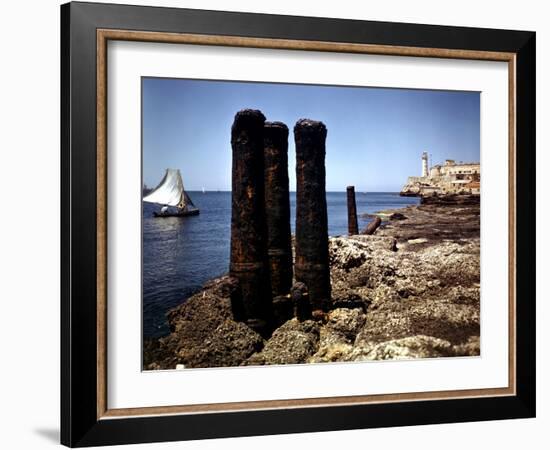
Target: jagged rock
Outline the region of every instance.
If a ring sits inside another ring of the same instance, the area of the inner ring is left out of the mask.
[[[360,235],[329,238],[329,247],[332,296],[328,313],[319,321],[291,319],[280,326],[267,341],[242,323],[233,320],[229,298],[232,287],[231,280],[225,277],[214,280],[167,315],[172,334],[162,338],[144,343],[144,369],[173,369],[180,363],[186,368],[270,364],[294,364],[311,362],[350,361],[448,356],[478,356],[480,352],[480,266],[479,205],[422,205],[409,207],[404,210],[407,220],[389,220],[372,236]],[[407,240],[427,239],[423,244],[408,244]],[[396,240],[400,251],[391,251]]]
[[[346,362],[356,362],[372,360],[389,360],[444,357],[455,356],[454,348],[448,341],[428,336],[418,335],[378,343],[370,342],[364,342],[360,345],[352,345],[340,342],[336,342],[331,345],[322,346],[318,352],[308,362],[333,362],[337,361]]]
[[[174,368],[179,362],[171,347],[164,345],[163,340],[153,339],[148,339],[143,341],[143,368],[146,370],[157,370]]]
[[[470,336],[479,336],[479,304],[457,304],[449,302],[445,297],[436,297],[431,293],[428,298],[424,297],[375,302],[370,306],[365,325],[357,337],[356,344],[360,345],[367,341],[385,341],[394,338],[400,338],[420,334],[441,338],[456,344],[467,341]]]
[[[424,238],[418,238],[416,239],[409,239],[408,242],[407,240],[408,244],[420,244],[428,242],[428,239]]]
[[[321,362],[342,360],[340,359],[351,350],[357,334],[363,326],[366,319],[366,315],[362,309],[336,309],[327,314],[327,322],[320,330],[319,348],[315,354],[309,358],[308,362]]]
[[[186,368],[201,367],[213,367],[238,365],[253,353],[261,349],[264,341],[258,334],[242,323],[233,321],[229,297],[232,280],[228,277],[221,277],[206,284],[202,291],[190,297],[186,302],[170,311],[166,316],[172,333],[149,345],[144,351],[144,368],[172,369],[178,364],[184,364]],[[155,367],[150,365],[155,361]]]
[[[390,220],[406,220],[407,218],[404,214],[398,212],[391,214],[389,217]]]
[[[329,247],[329,255],[331,266],[336,266],[344,270],[348,270],[360,266],[367,260],[369,247],[363,243],[344,238],[332,238]]]
[[[307,363],[339,362],[343,362],[350,361],[349,356],[353,351],[354,347],[352,344],[350,344],[339,342],[333,342],[321,346],[317,352],[308,359]]]
[[[218,328],[205,339],[201,346],[182,346],[177,354],[182,362],[183,361],[186,367],[214,367],[237,366],[255,352],[260,351],[263,346],[264,342],[261,336],[243,323],[225,320]]]
[[[399,339],[391,340],[377,344],[373,347],[366,346],[365,349],[369,352],[356,352],[350,355],[353,361],[370,360],[389,360],[419,358],[429,358],[454,356],[451,344],[447,341],[429,336],[419,335]]]
[[[467,342],[453,346],[454,356],[480,356],[480,336],[471,336]]]
[[[223,277],[207,283],[204,287],[203,290],[192,296],[183,304],[169,311],[167,315],[167,320],[172,332],[182,330],[190,335],[188,337],[198,341],[202,341],[204,333],[208,333],[216,328],[226,319],[232,317],[229,295],[225,294],[231,279],[228,277]]]
[[[451,194],[449,195],[425,195],[421,196],[421,200],[422,204],[446,205],[450,205],[454,206],[459,205],[479,205],[480,201],[480,195],[460,194]]]
[[[309,320],[300,323],[297,319],[292,319],[276,330],[260,352],[254,354],[243,363],[243,365],[286,364],[294,364],[305,363],[309,357],[317,350],[319,339],[319,323]]]
[[[366,316],[363,310],[359,309],[346,309],[340,308],[329,312],[327,316],[327,322],[323,328],[324,329],[333,334],[338,334],[341,338],[347,342],[353,342],[357,334],[365,324]]]
[[[370,303],[369,300],[362,297],[354,290],[340,285],[337,290],[333,290],[332,303],[332,308],[338,309],[339,308],[355,309],[358,308],[364,312],[366,312]]]
[[[417,206],[410,206],[398,211],[406,216],[407,220],[390,220],[377,230],[376,236],[391,236],[397,238],[399,242],[405,242],[409,239],[424,238],[428,239],[430,245],[437,245],[445,240],[453,240],[459,243],[461,238],[469,240],[479,238],[480,217],[479,212],[479,205],[463,205],[459,204],[447,205],[428,204]],[[391,215],[392,211],[385,212]]]
[[[479,286],[475,287],[453,286],[449,288],[447,296],[448,300],[456,304],[473,305],[479,305],[480,299],[480,293]]]

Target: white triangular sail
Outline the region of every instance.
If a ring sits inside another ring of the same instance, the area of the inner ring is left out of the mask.
[[[145,197],[142,200],[146,202],[170,206],[176,206],[182,209],[187,205],[189,198],[185,192],[180,172],[178,169],[167,169],[163,178],[157,187]]]

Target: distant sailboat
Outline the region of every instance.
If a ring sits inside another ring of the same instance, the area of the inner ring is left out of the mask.
[[[205,188],[203,186],[202,188],[202,193],[205,194],[206,192]]]
[[[199,209],[193,203],[190,197],[185,191],[179,169],[166,169],[166,172],[159,185],[143,198],[143,202],[154,203],[162,206],[161,210],[153,213],[155,217],[176,217],[196,215],[199,214]],[[175,211],[168,208],[174,207]]]

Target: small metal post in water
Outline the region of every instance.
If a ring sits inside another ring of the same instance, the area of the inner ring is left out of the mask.
[[[347,199],[348,221],[348,235],[358,235],[358,223],[356,205],[355,189],[354,186],[347,186]]]

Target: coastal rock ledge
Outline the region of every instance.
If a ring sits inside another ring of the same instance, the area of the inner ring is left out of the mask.
[[[231,286],[227,277],[221,277],[206,284],[203,289],[167,314],[171,333],[165,337],[146,341],[144,347],[144,370],[187,368],[358,361],[463,356],[478,356],[480,352],[480,279],[479,204],[467,205],[419,205],[383,214],[400,213],[403,219],[385,222],[373,236],[333,237],[329,239],[332,293],[332,308],[321,321],[291,319],[282,325],[266,340],[247,326],[232,319],[229,297]]]

